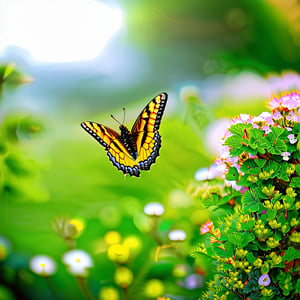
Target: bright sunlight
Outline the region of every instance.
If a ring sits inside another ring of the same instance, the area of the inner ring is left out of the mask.
[[[27,51],[33,59],[42,62],[71,62],[92,59],[99,55],[106,45],[108,41],[121,27],[123,19],[122,13],[119,8],[113,8],[95,0],[28,0],[24,1],[20,0],[0,0],[0,53],[4,51],[7,46],[17,46]]]

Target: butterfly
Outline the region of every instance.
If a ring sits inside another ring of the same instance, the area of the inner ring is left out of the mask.
[[[159,155],[159,151],[161,147],[161,137],[158,131],[167,101],[168,96],[167,93],[161,93],[151,100],[141,112],[130,131],[127,127],[120,123],[119,128],[121,132],[120,134],[112,129],[103,125],[94,122],[86,121],[81,123],[82,128],[98,141],[105,149],[110,160],[115,167],[126,175],[140,177],[140,170],[149,170],[151,166]]]

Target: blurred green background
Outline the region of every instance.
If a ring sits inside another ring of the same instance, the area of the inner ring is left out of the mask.
[[[86,283],[96,299],[110,299],[98,294],[104,286],[113,286],[122,300],[125,296],[124,289],[114,281],[114,273],[117,267],[108,257],[104,237],[107,232],[117,231],[123,239],[134,234],[143,249],[125,265],[133,272],[133,283],[129,286],[127,299],[157,299],[164,296],[173,299],[199,299],[203,283],[189,288],[184,280],[190,274],[200,274],[205,282],[210,276],[211,265],[197,266],[187,251],[200,237],[198,227],[214,214],[194,205],[189,189],[195,184],[195,172],[202,167],[208,167],[217,155],[219,140],[229,118],[241,113],[259,114],[264,108],[264,100],[271,95],[282,72],[300,72],[300,4],[293,0],[248,0],[128,1],[97,1],[122,12],[122,24],[93,58],[55,61],[50,52],[49,61],[35,58],[29,43],[12,44],[13,35],[26,37],[37,43],[41,50],[53,47],[52,53],[61,53],[64,47],[72,46],[71,35],[55,41],[56,12],[72,30],[71,17],[78,5],[67,1],[53,2],[56,8],[49,12],[49,19],[37,18],[40,8],[52,1],[44,1],[40,4],[32,0],[19,1],[2,0],[0,7],[2,11],[0,45],[4,45],[1,54],[0,153],[1,157],[0,178],[0,235],[6,240],[0,246],[0,299],[54,299],[55,295],[44,280],[29,269],[29,261],[32,256],[41,254],[50,256],[58,263],[58,270],[51,278],[57,299],[85,299],[76,281],[66,270],[60,259],[68,249],[64,240],[51,228],[51,222],[62,215],[81,220],[85,227],[76,240],[76,246],[90,254],[95,264]],[[80,128],[80,122],[87,120],[98,122],[117,130],[119,125],[109,117],[111,113],[121,121],[123,117],[122,107],[126,107],[126,124],[129,128],[145,105],[160,92],[168,92],[169,98],[161,126],[162,146],[159,157],[149,172],[142,172],[141,178],[124,178],[123,174],[111,165],[104,150]],[[160,245],[153,235],[142,209],[148,202],[158,202],[164,205],[165,211],[156,230],[160,237]],[[187,235],[186,240],[156,262],[154,258],[158,246],[169,245],[168,234],[173,229],[183,229]],[[72,32],[76,38],[70,53],[90,35],[92,40],[100,37],[100,28],[110,25],[91,23],[91,31]],[[81,4],[84,9],[75,15],[78,25],[88,23],[90,10],[84,10],[90,0]],[[147,291],[149,279],[159,279],[161,289]],[[179,276],[173,269],[183,263],[185,272]],[[26,24],[31,20],[34,26],[32,32]],[[44,30],[49,23],[53,31]]]

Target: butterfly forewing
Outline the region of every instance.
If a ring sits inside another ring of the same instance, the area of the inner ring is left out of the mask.
[[[127,132],[125,135],[126,139],[115,131],[103,125],[93,122],[82,122],[81,126],[103,146],[104,146],[108,156],[113,165],[115,166],[125,174],[130,174],[130,176],[135,176],[139,177],[140,173],[139,169],[145,170],[149,170],[152,163],[154,163],[159,154],[159,150],[161,146],[161,137],[158,131],[163,113],[166,105],[167,97],[167,93],[161,93],[148,103],[139,116],[133,125],[131,134],[126,128]],[[127,143],[123,141],[128,139],[129,135],[131,135],[131,139],[136,144],[137,156],[133,157],[126,147]]]
[[[166,105],[167,99],[167,95],[166,93],[162,93],[160,94],[150,101],[140,114],[134,124],[132,128],[132,133],[144,131],[154,132],[158,130],[159,128],[163,113]]]
[[[136,145],[137,145],[138,158],[137,159],[140,169],[145,170],[149,170],[151,165],[156,161],[156,159],[159,155],[159,150],[161,146],[161,137],[158,131],[167,100],[167,93],[161,93],[152,100],[148,104],[143,110],[137,119],[135,123],[132,128],[132,132],[133,134],[137,133]]]

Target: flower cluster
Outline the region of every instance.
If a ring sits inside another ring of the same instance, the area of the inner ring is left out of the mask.
[[[200,229],[202,234],[206,233],[210,235],[205,244],[198,248],[202,255],[209,256],[216,260],[217,274],[214,281],[209,284],[209,289],[201,299],[215,299],[216,295],[221,296],[223,300],[228,298],[245,299],[290,299],[294,296],[300,295],[300,281],[296,275],[299,271],[300,257],[300,229],[299,220],[300,198],[300,117],[298,113],[300,106],[300,94],[296,92],[283,94],[279,97],[270,98],[267,102],[267,106],[272,112],[263,112],[257,117],[242,115],[234,119],[226,131],[220,155],[216,161],[227,183],[242,193],[243,205],[239,211],[226,217],[223,223],[216,230],[212,222],[208,222]]]
[[[300,130],[300,116],[296,113],[300,105],[300,93],[288,93],[279,98],[274,97],[268,100],[267,105],[272,109],[272,113],[264,112],[257,117],[243,114],[233,120],[225,133],[224,144],[220,151],[220,155],[216,160],[219,170],[222,170],[227,183],[231,185],[236,189],[248,188],[252,185],[256,185],[258,180],[264,179],[265,180],[275,177],[276,170],[279,168],[283,170],[280,179],[288,182],[288,175],[295,175],[286,173],[287,169],[291,165],[297,165],[300,159],[298,137]],[[264,171],[260,172],[263,167]]]

